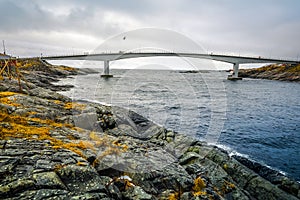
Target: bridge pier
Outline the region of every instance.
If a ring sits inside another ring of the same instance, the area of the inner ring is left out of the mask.
[[[228,76],[228,78],[226,79],[231,80],[242,80],[242,77],[238,77],[239,67],[239,63],[233,63],[233,74]]]
[[[102,75],[101,76],[101,77],[108,78],[113,77],[113,75],[109,74],[109,60],[104,60],[104,71]]]

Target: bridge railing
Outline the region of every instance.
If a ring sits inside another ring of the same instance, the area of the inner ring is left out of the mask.
[[[29,58],[43,58],[41,59],[54,58],[67,57],[86,56],[101,55],[114,55],[119,54],[117,55],[124,54],[148,54],[152,53],[159,54],[189,54],[209,56],[217,56],[230,57],[241,58],[252,59],[271,60],[282,61],[282,62],[286,61],[297,62],[299,63],[299,59],[298,61],[292,59],[280,58],[275,58],[259,56],[245,56],[230,54],[223,53],[205,52],[207,53],[199,52],[194,52],[192,51],[188,52],[170,51],[162,49],[158,49],[154,50],[149,48],[150,49],[144,48],[146,49],[139,49],[128,51],[108,51],[96,52],[90,53],[90,52],[62,54],[46,55],[41,54],[41,56],[31,57],[26,57]]]

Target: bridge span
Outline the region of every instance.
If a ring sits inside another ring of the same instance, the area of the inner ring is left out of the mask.
[[[193,58],[206,59],[223,62],[233,64],[233,75],[228,79],[240,79],[238,76],[239,66],[240,64],[261,63],[266,63],[289,64],[299,64],[299,61],[288,60],[276,59],[272,59],[257,57],[234,56],[226,55],[210,54],[188,53],[161,52],[138,52],[140,53],[132,52],[124,52],[120,51],[119,53],[110,53],[88,54],[77,55],[57,56],[45,56],[40,59],[47,60],[87,60],[100,61],[104,61],[104,73],[100,76],[105,77],[113,77],[109,72],[109,62],[111,61],[124,59],[144,57],[156,57],[161,56],[159,57],[165,56],[188,57]]]

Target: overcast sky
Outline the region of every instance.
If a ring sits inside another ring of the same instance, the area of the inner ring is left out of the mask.
[[[236,54],[299,59],[300,55],[300,0],[253,0],[249,1],[237,0],[124,0],[116,1],[104,0],[0,0],[0,39],[5,41],[7,52],[16,56],[63,53],[92,51],[109,38],[127,31],[143,28],[150,28],[166,29],[182,34],[196,42],[208,52]]]

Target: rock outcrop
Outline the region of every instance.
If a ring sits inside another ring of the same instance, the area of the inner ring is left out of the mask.
[[[74,74],[76,70],[59,66],[47,66],[47,70],[41,68],[46,66],[40,66],[23,72],[28,83],[22,82],[23,91],[19,91],[18,83],[13,80],[0,81],[0,149],[0,199],[126,199],[130,200],[147,199],[272,199],[287,199],[291,200],[300,198],[299,184],[279,173],[254,162],[238,156],[230,156],[223,150],[179,133],[161,127],[134,112],[123,108],[98,104],[84,101],[78,102],[72,102],[69,98],[54,92],[64,87],[51,85],[53,78],[63,77]]]
[[[296,65],[279,64],[271,64],[273,65],[268,65],[260,68],[248,69],[242,69],[238,72],[240,77],[251,78],[268,79],[273,80],[290,81],[294,81],[299,82],[300,80],[300,64]]]

